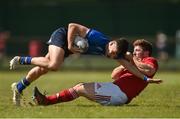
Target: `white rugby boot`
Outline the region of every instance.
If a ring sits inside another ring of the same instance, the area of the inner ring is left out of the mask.
[[[16,68],[17,64],[19,64],[19,62],[20,56],[16,56],[12,59],[11,60],[9,63],[10,63],[10,70],[12,70]]]
[[[11,88],[13,92],[13,96],[12,100],[13,98],[13,102],[16,106],[20,106],[20,103],[22,94],[20,93],[19,92],[17,88],[17,83],[16,82],[12,84],[11,87]]]

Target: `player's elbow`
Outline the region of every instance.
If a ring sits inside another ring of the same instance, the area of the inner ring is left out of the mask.
[[[111,76],[111,78],[115,80],[119,78],[118,77],[116,74],[112,73]]]
[[[111,76],[111,78],[115,80],[119,78],[119,77],[125,69],[122,65],[121,65],[117,67],[112,71]]]
[[[114,79],[116,77],[112,74],[111,73],[111,78]]]
[[[76,28],[77,26],[77,24],[75,23],[69,23],[68,25],[68,29]]]

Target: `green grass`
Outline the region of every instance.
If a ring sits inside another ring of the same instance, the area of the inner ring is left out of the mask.
[[[158,85],[154,84],[149,85],[140,95],[133,100],[130,104],[122,106],[102,106],[96,103],[90,101],[84,98],[80,98],[74,101],[66,103],[62,103],[50,106],[45,107],[41,106],[30,106],[27,102],[31,101],[32,90],[34,86],[38,86],[42,92],[45,90],[50,94],[57,92],[62,89],[71,87],[79,82],[92,82],[97,81],[101,82],[106,81],[111,81],[110,76],[110,72],[106,71],[106,72],[64,72],[50,73],[45,76],[43,76],[35,82],[24,91],[25,102],[22,107],[17,107],[12,104],[11,96],[12,94],[10,87],[11,83],[17,81],[27,73],[25,72],[7,72],[3,71],[5,72],[0,72],[0,118],[10,117],[8,118],[15,117],[24,117],[28,118],[35,117],[62,117],[66,118],[71,117],[71,118],[75,117],[77,118],[84,117],[105,117],[109,118],[128,117],[157,117],[155,118],[162,117],[180,117],[180,72],[158,72],[156,77],[165,80],[162,84]]]

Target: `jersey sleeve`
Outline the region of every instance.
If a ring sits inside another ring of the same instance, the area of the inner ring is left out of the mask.
[[[156,59],[152,57],[149,57],[144,59],[144,63],[151,65],[151,66],[157,70],[158,68],[158,63]]]
[[[100,32],[96,30],[92,29],[90,29],[88,33],[87,33],[85,38],[88,39],[89,43],[90,41],[90,45],[91,43],[93,44],[96,43],[94,44],[104,45],[108,43],[109,42],[109,38],[107,36]]]

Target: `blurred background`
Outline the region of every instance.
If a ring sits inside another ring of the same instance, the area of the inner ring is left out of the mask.
[[[160,66],[160,70],[180,70],[180,63],[178,62],[180,58],[180,0],[109,0],[1,0],[0,3],[0,70],[8,70],[9,60],[16,55],[44,56],[47,52],[46,42],[48,41],[51,34],[54,30],[60,27],[65,27],[71,22],[79,23],[88,27],[96,29],[111,37],[119,36],[127,37],[131,43],[132,42],[137,39],[143,38],[153,43],[153,56],[159,59]],[[111,70],[118,64],[114,61],[106,58],[94,56],[78,56],[74,55],[67,59],[63,65],[62,70]],[[132,45],[129,50],[132,51]]]

